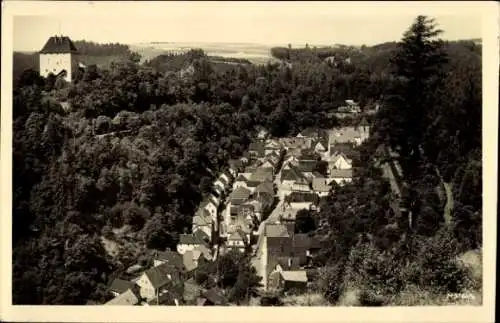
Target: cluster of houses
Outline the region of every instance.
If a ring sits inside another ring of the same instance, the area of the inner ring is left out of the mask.
[[[369,128],[365,123],[358,127],[346,127],[329,131],[314,129],[306,129],[294,137],[272,139],[262,130],[243,157],[229,161],[228,170],[220,174],[213,184],[213,192],[202,201],[192,219],[191,233],[181,234],[175,251],[155,252],[153,267],[140,273],[130,280],[115,279],[109,287],[116,297],[105,304],[115,305],[227,305],[227,300],[220,289],[204,290],[194,282],[194,274],[201,262],[217,260],[218,252],[232,249],[253,254],[252,264],[262,278],[263,289],[269,291],[279,290],[304,289],[311,278],[310,270],[313,257],[320,247],[319,242],[306,234],[295,233],[295,216],[301,210],[319,211],[322,201],[334,190],[335,186],[350,182],[353,178],[352,164],[356,156],[356,147],[369,137]]]
[[[194,277],[195,271],[198,265],[204,261],[211,261],[212,258],[202,253],[191,251],[192,253],[198,255],[191,257],[186,257],[174,251],[167,250],[163,252],[155,252],[153,267],[139,273],[134,277],[128,280],[127,279],[117,278],[112,281],[109,287],[110,291],[115,297],[104,305],[140,305],[144,306],[159,305],[169,305],[173,306],[188,305],[204,306],[213,305],[226,305],[228,302],[223,293],[219,288],[203,289],[195,282]]]
[[[353,180],[353,160],[357,157],[356,147],[369,137],[369,129],[365,122],[358,127],[346,127],[327,131],[315,129],[306,129],[294,137],[278,139],[285,151],[283,164],[277,177],[277,194],[281,202],[279,206],[262,226],[253,254],[252,263],[257,272],[262,278],[263,289],[267,291],[277,291],[304,290],[312,279],[311,270],[312,260],[315,254],[320,248],[320,242],[305,234],[295,232],[295,218],[299,210],[319,211],[322,202],[334,189],[336,185],[343,185]]]

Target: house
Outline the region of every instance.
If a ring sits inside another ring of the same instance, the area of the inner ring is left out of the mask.
[[[278,283],[279,288],[281,288],[285,291],[292,291],[290,290],[299,291],[305,291],[307,286],[307,274],[305,270],[296,270],[292,271],[281,271],[279,276]]]
[[[275,153],[279,155],[282,149],[282,147],[278,140],[272,139],[268,139],[265,144],[265,148],[264,146],[265,151],[265,155],[275,154]]]
[[[254,193],[256,189],[261,183],[260,181],[252,180],[248,180],[246,183],[246,187],[251,193],[252,194]]]
[[[253,194],[255,200],[261,203],[262,207],[263,210],[267,210],[273,205],[275,197],[275,184],[272,182],[266,181],[264,182],[259,184],[256,188]]]
[[[311,188],[310,183],[307,179],[303,178],[298,178],[292,185],[292,192],[312,192]]]
[[[127,289],[127,290],[104,304],[105,305],[122,305],[127,306],[138,305],[140,302],[141,298],[138,292],[135,292],[135,291],[131,289]]]
[[[228,161],[229,167],[229,171],[233,178],[236,178],[237,174],[244,169],[244,162],[240,159],[232,159]]]
[[[209,243],[210,237],[200,230],[196,230],[193,234],[181,234],[179,237],[179,241],[177,245],[177,252],[181,255],[190,250],[192,250],[200,246],[204,246],[209,248]]]
[[[330,136],[330,144],[343,143],[352,143],[358,146],[364,141],[368,139],[369,135],[368,131],[370,131],[365,127],[358,127],[351,126],[347,127],[344,127],[333,130]]]
[[[298,148],[299,149],[306,149],[311,148],[312,140],[311,138],[299,137],[286,137],[284,138],[280,138],[279,141],[287,150]]]
[[[251,200],[240,206],[238,210],[238,215],[240,215],[246,219],[254,222],[255,223],[259,223],[262,219],[263,204],[260,202],[256,200]]]
[[[285,158],[285,159],[283,163],[283,169],[290,169],[291,166],[298,166],[299,162],[299,161],[298,157],[301,155],[297,156],[294,156],[292,155]]]
[[[305,178],[310,179],[313,177],[313,172],[315,172],[319,163],[319,161],[315,160],[300,160],[297,169],[303,174]]]
[[[248,177],[244,176],[241,172],[236,178],[233,184],[233,192],[236,188],[241,187],[247,187],[247,183],[248,179],[249,178],[251,174],[248,174]]]
[[[202,262],[207,260],[199,249],[195,249],[188,251],[182,255],[182,262],[185,269],[188,274],[197,268],[198,268],[199,264]]]
[[[167,264],[175,267],[180,271],[184,270],[183,269],[182,256],[178,253],[170,250],[166,250],[166,251],[159,252],[155,252],[155,257],[153,261],[155,267],[163,264]]]
[[[351,169],[332,169],[329,174],[329,178],[336,182],[337,184],[341,185],[352,182],[353,178],[353,170]]]
[[[46,78],[51,74],[57,76],[62,75],[65,81],[72,82],[75,74],[78,70],[78,51],[74,44],[68,36],[54,36],[49,38],[44,46],[39,53],[39,71],[41,76]]]
[[[352,159],[348,159],[343,153],[339,153],[334,156],[331,159],[328,163],[328,174],[329,174],[335,169],[351,169],[352,167]]]
[[[312,148],[314,151],[322,156],[324,156],[328,153],[329,149],[329,146],[328,139],[329,138],[321,137],[312,143]]]
[[[226,191],[229,186],[230,182],[229,175],[224,173],[220,175],[214,183],[214,189],[219,195],[226,192]]]
[[[215,287],[203,293],[202,294],[203,297],[198,299],[197,305],[200,306],[225,306],[229,303],[227,299],[224,295],[223,291],[218,288]]]
[[[325,137],[327,133],[328,132],[323,129],[316,128],[312,127],[309,127],[300,132],[297,136],[298,137],[317,139],[323,137]]]
[[[361,112],[361,110],[358,104],[352,100],[348,100],[345,100],[345,105],[338,108],[339,113],[340,112],[357,114]]]
[[[150,300],[155,298],[167,291],[171,287],[179,282],[180,280],[179,272],[175,267],[168,264],[162,264],[162,265],[151,268],[143,273],[137,281],[137,285],[139,285],[140,289],[140,296],[146,300]]]
[[[225,225],[227,228],[230,224],[231,217],[239,213],[239,206],[246,202],[249,199],[252,192],[251,190],[245,187],[238,187],[233,191],[229,197],[229,200],[227,204],[226,211],[224,218]]]
[[[265,147],[263,143],[259,141],[254,141],[256,142],[252,142],[249,146],[248,151],[251,157],[256,158],[264,157],[265,155]]]
[[[319,197],[328,196],[331,190],[331,186],[328,184],[328,180],[325,178],[320,178],[313,178],[312,181],[312,189]]]
[[[202,214],[198,214],[193,217],[192,222],[192,232],[197,232],[195,231],[199,230],[203,231],[208,237],[210,242],[211,241],[212,241],[215,236],[215,231],[217,231],[217,227],[216,223],[217,223],[212,217],[206,209],[204,209]]]
[[[129,289],[135,292],[138,290],[138,286],[133,282],[130,281],[117,278],[113,280],[109,287],[110,292],[116,297],[124,293]]]
[[[298,209],[302,209],[315,210],[318,205],[319,201],[319,197],[316,193],[302,192],[293,192],[285,198],[285,204],[292,208]]]
[[[256,170],[250,177],[250,181],[256,181],[261,183],[267,181],[272,182],[274,177],[273,173],[275,172],[272,169],[259,167]]]
[[[205,212],[203,211],[207,211],[215,223],[217,219],[218,204],[213,199],[209,198],[205,198],[200,204],[196,212],[196,215],[201,216],[205,216]]]
[[[317,161],[321,159],[321,155],[320,155],[312,149],[302,149],[301,152],[300,156],[298,156],[298,160],[301,161]]]
[[[241,229],[234,231],[228,238],[227,242],[227,246],[229,249],[233,249],[237,250],[244,253],[245,249],[249,246],[250,240],[249,242],[250,236],[250,235],[245,233]]]

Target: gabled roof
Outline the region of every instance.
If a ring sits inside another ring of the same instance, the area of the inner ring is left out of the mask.
[[[353,176],[353,170],[351,169],[331,169],[329,177],[332,178],[352,178]]]
[[[77,50],[70,38],[66,36],[54,36],[50,37],[40,52],[42,54],[65,53],[77,53]]]
[[[248,189],[244,187],[241,186],[237,188],[231,193],[230,198],[231,200],[236,199],[244,200],[248,199],[251,193],[252,192]]]
[[[251,175],[250,180],[255,181],[263,182],[268,181],[272,181],[273,179],[273,170],[268,168],[259,168]]]
[[[193,225],[200,226],[210,226],[213,224],[213,220],[212,216],[207,212],[209,211],[204,210],[203,215],[197,215],[193,217],[192,221]]]
[[[136,284],[130,281],[117,278],[118,279],[114,279],[110,285],[109,289],[114,292],[121,294],[125,292],[129,289],[133,289],[137,286]]]
[[[257,186],[254,192],[257,193],[265,193],[269,194],[274,195],[274,184],[270,181],[264,181]]]
[[[329,192],[331,188],[327,183],[327,179],[325,178],[313,178],[312,183],[312,187],[314,191],[321,192]]]
[[[328,143],[328,139],[323,137],[321,137],[319,138],[313,142],[312,147],[316,148],[316,146],[318,143],[322,145],[325,150],[328,150],[329,146]]]
[[[176,275],[178,271],[175,267],[168,264],[163,264],[158,266],[150,268],[144,273],[152,284],[154,288],[159,288],[165,285],[174,279],[174,275]]]
[[[107,305],[126,305],[124,306],[136,305],[138,304],[140,300],[139,296],[134,293],[131,289],[127,289],[125,292],[119,295],[106,303],[104,304]]]
[[[292,165],[288,165],[291,167],[288,169],[286,169],[282,170],[281,175],[281,181],[287,180],[290,181],[296,181],[301,178],[304,178],[304,176],[301,171],[296,168],[296,167]]]
[[[183,234],[179,235],[179,244],[196,245],[208,245],[208,243],[202,239],[192,234]],[[196,231],[200,231],[202,230],[198,230]]]
[[[302,192],[293,192],[289,195],[288,195],[286,199],[291,203],[300,203],[305,202],[318,203],[319,201],[319,197],[316,193]]]
[[[302,270],[298,270],[294,271],[282,271],[281,274],[284,280],[286,281],[303,282],[307,282],[307,275],[306,271]]]
[[[175,266],[180,269],[182,268],[182,259],[181,255],[176,252],[168,250],[167,251],[163,251],[158,253],[156,259],[171,265]]]

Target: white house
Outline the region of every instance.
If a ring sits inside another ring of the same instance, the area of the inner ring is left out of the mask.
[[[328,171],[330,174],[333,170],[338,169],[352,169],[352,160],[347,158],[344,154],[336,154],[336,155],[332,157],[328,164]]]
[[[192,234],[181,234],[179,237],[179,241],[177,245],[177,252],[182,255],[188,251],[191,251],[198,247],[203,246],[208,247],[208,242],[206,241],[210,238],[202,231],[198,230]]]
[[[58,75],[64,73],[64,78],[67,82],[71,82],[73,80],[75,73],[78,69],[78,51],[69,37],[63,36],[54,36],[49,38],[45,45],[39,53],[39,70],[41,76],[46,77],[50,74]]]

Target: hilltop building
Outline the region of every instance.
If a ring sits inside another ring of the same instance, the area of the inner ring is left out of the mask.
[[[46,77],[51,73],[57,76],[62,76],[67,82],[71,82],[78,68],[77,55],[78,57],[78,51],[69,37],[65,36],[54,36],[49,38],[45,45],[39,53],[40,75]]]

